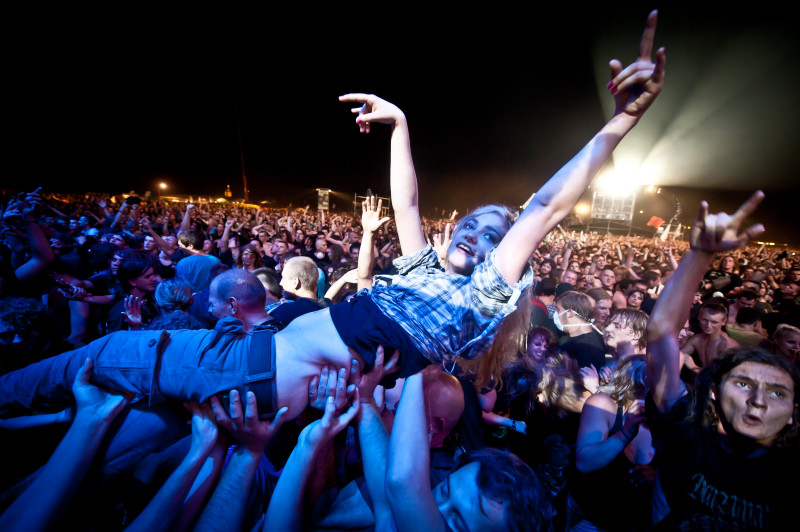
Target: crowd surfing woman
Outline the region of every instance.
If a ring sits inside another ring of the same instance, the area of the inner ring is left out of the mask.
[[[473,359],[485,353],[496,337],[501,321],[515,310],[521,292],[531,281],[532,275],[526,264],[542,239],[572,208],[618,143],[638,122],[663,88],[665,53],[663,49],[656,51],[656,63],[650,61],[658,13],[652,12],[648,18],[637,60],[624,70],[617,59],[610,63],[612,78],[607,87],[617,103],[614,116],[584,148],[542,187],[519,217],[505,206],[491,205],[478,208],[457,223],[448,251],[446,272],[440,270],[435,252],[427,245],[419,215],[416,176],[411,155],[406,117],[398,107],[371,94],[348,94],[340,97],[340,101],[361,104],[352,111],[358,114],[356,121],[362,133],[369,133],[374,122],[391,125],[391,193],[400,243],[404,256],[396,262],[401,275],[393,277],[391,286],[376,285],[369,297],[359,297],[348,307],[332,308],[331,317],[346,344],[353,346],[353,331],[348,330],[344,317],[357,317],[362,312],[379,312],[394,322],[390,328],[395,331],[399,328],[411,339],[412,355],[402,350],[405,360],[402,367],[412,371],[431,362],[442,363],[449,369],[458,357]],[[494,353],[480,364],[497,375],[507,354]]]
[[[610,61],[611,79],[607,86],[617,105],[613,116],[591,141],[541,188],[518,218],[506,207],[493,205],[478,209],[458,222],[447,252],[447,270],[440,268],[437,253],[427,244],[419,213],[416,176],[410,150],[409,134],[405,115],[397,107],[371,94],[347,94],[339,100],[358,104],[356,121],[362,133],[368,133],[373,122],[392,125],[390,181],[398,235],[404,256],[394,262],[399,274],[391,276],[391,283],[376,283],[370,292],[329,308],[300,317],[274,336],[276,377],[270,377],[271,396],[261,413],[268,415],[285,406],[290,420],[307,407],[309,384],[326,364],[345,369],[347,376],[355,358],[361,371],[371,369],[379,345],[402,352],[401,375],[409,375],[434,362],[451,369],[458,358],[477,359],[494,343],[518,347],[514,341],[495,340],[503,320],[515,310],[522,292],[533,279],[527,262],[546,234],[569,213],[622,138],[636,125],[664,87],[665,51],[658,49],[655,64],[651,59],[658,13],[649,14],[636,61],[624,69],[618,60]],[[210,344],[212,338],[195,331],[174,332],[153,370],[159,373],[138,379],[134,387],[129,380],[114,378],[131,363],[124,354],[149,344],[149,338],[121,335],[85,348],[95,357],[103,357],[104,365],[96,365],[96,377],[108,386],[149,395],[151,382],[159,385],[160,398],[204,401],[212,395],[237,386],[245,387],[251,338],[239,335],[226,345],[229,357],[198,357],[198,353],[216,349],[224,343]],[[39,398],[11,393],[18,379],[48,379],[69,386],[87,353],[76,350],[50,360],[46,365],[26,368],[26,375],[9,374],[0,380],[0,411],[13,404],[20,406],[32,404]],[[498,375],[505,362],[502,352],[485,357],[483,375]],[[219,360],[214,379],[194,379],[193,373],[210,374],[204,365]],[[180,364],[181,381],[167,378],[178,369],[170,365]],[[137,355],[137,364],[142,364],[142,354]]]

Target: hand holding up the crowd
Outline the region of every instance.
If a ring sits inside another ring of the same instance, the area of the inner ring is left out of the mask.
[[[379,346],[377,350],[374,366],[369,372],[362,374],[360,365],[356,359],[353,358],[350,376],[350,381],[355,383],[358,389],[360,401],[363,403],[373,403],[375,391],[384,376],[390,374],[396,370],[400,359],[400,354],[399,350],[395,350],[390,359],[385,362],[385,350],[383,346]]]
[[[334,368],[323,365],[319,377],[315,376],[310,379],[309,384],[309,406],[318,410],[324,411],[327,405],[327,398],[333,398],[335,410],[338,411],[344,408],[355,391],[355,385],[348,386],[347,377],[347,370],[341,367],[338,371]]]
[[[237,390],[231,390],[229,395],[230,401],[230,413],[227,412],[217,397],[213,395],[210,401],[218,425],[230,433],[236,443],[236,448],[211,498],[202,513],[194,530],[198,532],[217,530],[241,530],[247,496],[253,483],[259,462],[263,456],[264,450],[285,420],[286,407],[279,409],[272,421],[260,421],[255,393],[248,392],[246,398],[246,410],[243,410],[240,396]]]
[[[90,383],[93,361],[87,358],[77,374],[72,390],[75,398],[77,411],[71,427],[47,463],[40,471],[33,483],[22,493],[0,517],[0,529],[7,531],[23,530],[27,532],[49,529],[67,506],[87,471],[112,421],[127,405],[127,399],[121,395],[104,391]]]
[[[317,459],[330,444],[335,436],[344,429],[356,417],[360,404],[357,389],[349,407],[342,414],[337,414],[333,396],[328,396],[323,417],[306,426],[299,436],[298,441],[285,466],[271,499],[263,530],[303,530],[303,505],[306,488],[313,471],[317,470],[319,464]]]
[[[247,392],[246,397],[246,409],[243,409],[241,400],[238,390],[230,390],[230,413],[227,412],[217,397],[213,395],[210,401],[218,425],[230,433],[237,445],[237,449],[259,455],[264,452],[266,446],[285,420],[285,415],[289,410],[285,407],[279,409],[272,421],[259,421],[256,396],[253,392]]]
[[[82,416],[89,416],[92,420],[101,421],[108,424],[127,406],[127,400],[123,395],[106,391],[95,386],[90,383],[90,378],[94,362],[88,357],[79,371],[72,388],[73,395],[76,403],[76,421]]]
[[[178,518],[192,520],[197,507],[188,496],[204,463],[214,449],[217,442],[218,430],[209,404],[184,403],[184,407],[192,413],[192,431],[190,449],[181,463],[173,472],[144,510],[126,529],[129,532],[158,532],[174,529],[173,524]],[[181,514],[188,512],[188,517]]]

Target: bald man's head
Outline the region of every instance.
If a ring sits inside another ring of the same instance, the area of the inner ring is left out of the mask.
[[[447,372],[441,371],[436,376],[425,380],[425,394],[430,426],[433,432],[431,447],[436,448],[444,445],[444,441],[463,414],[465,407],[463,389],[457,378]]]
[[[209,312],[219,319],[226,316],[235,316],[238,311],[264,311],[266,298],[264,289],[260,281],[248,271],[240,269],[232,269],[219,274],[211,283],[209,295]]]
[[[281,283],[280,283],[287,297],[293,299],[299,297],[312,298],[316,298],[317,288],[317,284],[319,277],[319,273],[316,264],[311,258],[305,257],[294,257],[285,262],[283,269]]]

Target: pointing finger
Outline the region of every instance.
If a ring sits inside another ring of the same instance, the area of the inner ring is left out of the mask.
[[[648,59],[651,57],[657,24],[657,17],[658,13],[657,10],[653,10],[648,16],[640,44],[639,54],[639,58]]]
[[[339,102],[351,102],[368,103],[373,95],[362,93],[351,93],[339,96]]]

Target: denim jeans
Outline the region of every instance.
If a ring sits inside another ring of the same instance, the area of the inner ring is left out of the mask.
[[[183,331],[130,331],[113,333],[80,348],[37,363],[0,377],[0,414],[5,416],[43,408],[59,407],[72,402],[71,387],[80,368],[88,356],[95,362],[91,382],[115,390],[134,393],[137,399],[147,398],[151,406],[170,400],[204,402],[214,394],[236,388],[243,394],[251,382],[271,382],[274,390],[274,342],[271,331],[255,331],[244,333],[241,322],[232,318],[222,318],[213,330]],[[250,374],[248,358],[251,349],[261,351],[253,354],[268,363],[268,371],[261,370],[257,378]],[[274,405],[274,394],[267,399]],[[259,395],[260,411],[262,399]]]

